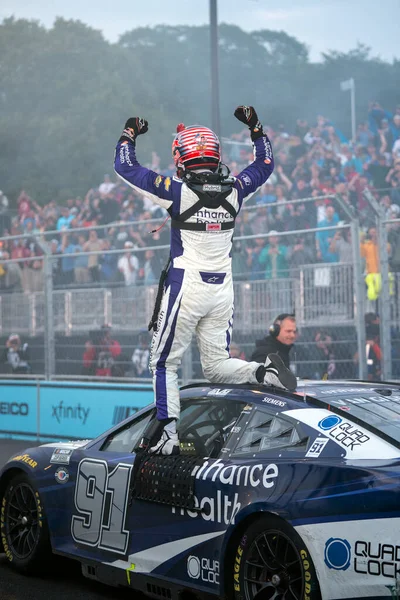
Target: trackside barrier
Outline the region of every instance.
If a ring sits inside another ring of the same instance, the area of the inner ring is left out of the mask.
[[[151,385],[112,384],[75,382],[51,382],[38,380],[0,380],[0,437],[12,438],[35,439],[39,441],[66,440],[93,438],[147,405],[153,402],[153,391]]]

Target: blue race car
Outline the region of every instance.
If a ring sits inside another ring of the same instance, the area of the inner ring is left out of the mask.
[[[115,586],[126,586],[158,599],[221,598],[240,600],[328,600],[397,598],[400,587],[400,388],[394,384],[351,382],[302,382],[295,394],[265,387],[196,385],[183,388],[180,428],[181,454],[176,457],[153,457],[140,450],[140,441],[156,419],[153,404],[91,441],[46,444],[12,457],[0,472],[1,540],[7,559],[18,571],[31,573],[47,566],[52,553],[80,561],[84,576]]]

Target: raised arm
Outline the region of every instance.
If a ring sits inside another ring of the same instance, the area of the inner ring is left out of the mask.
[[[263,132],[263,127],[254,108],[250,106],[239,106],[235,111],[234,115],[240,121],[244,123],[249,127],[251,139],[253,143],[254,157],[254,161],[239,174],[236,179],[235,186],[238,192],[240,206],[243,201],[250,198],[267,180],[273,171],[274,167],[272,148],[267,134]]]
[[[146,133],[148,129],[148,123],[144,118],[132,117],[126,122],[124,130],[117,144],[115,153],[114,166],[115,172],[127,183],[143,195],[167,210],[171,209],[174,199],[178,198],[182,183],[178,180],[163,176],[155,172],[140,165],[136,157],[136,138],[140,135]]]

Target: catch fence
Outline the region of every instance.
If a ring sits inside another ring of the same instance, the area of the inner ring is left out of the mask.
[[[335,195],[329,199],[340,210],[343,220],[322,226],[265,234],[257,222],[260,207],[250,207],[238,221],[233,246],[233,261],[235,308],[232,354],[250,360],[257,340],[265,336],[269,326],[280,312],[295,313],[300,335],[291,356],[297,375],[304,377],[367,377],[365,313],[372,310],[389,311],[389,328],[399,327],[400,319],[397,276],[389,280],[397,293],[390,292],[384,280],[385,267],[382,271],[382,292],[375,302],[368,301],[365,280],[365,267],[360,254],[360,229],[357,215]],[[139,373],[132,359],[136,349],[145,359],[150,339],[147,328],[154,306],[159,271],[168,254],[167,231],[148,244],[145,236],[159,219],[130,223],[117,223],[98,228],[99,237],[107,242],[112,238],[121,241],[112,250],[107,243],[100,250],[70,251],[66,255],[51,249],[51,238],[76,235],[85,230],[38,234],[33,238],[37,248],[36,256],[13,260],[6,257],[1,263],[13,286],[0,288],[0,337],[4,344],[10,333],[17,333],[30,344],[32,370],[49,378],[97,376],[85,367],[85,353],[89,347],[100,343],[104,324],[112,325],[111,337],[119,343],[120,352],[110,372],[111,376],[128,378],[140,377],[144,380],[150,376],[146,368]],[[90,278],[90,263],[101,269],[106,265],[118,270],[118,259],[130,252],[137,257],[142,277],[131,286],[118,279]],[[184,383],[203,378],[197,347],[194,342],[185,356],[179,375]],[[400,363],[387,341],[387,321],[381,327],[382,364],[386,373],[397,373]],[[326,260],[319,253],[323,242],[326,253],[334,240],[347,252],[337,252],[336,260]],[[79,278],[75,269],[69,280],[59,276],[66,260],[80,265]],[[380,228],[381,240],[387,224],[378,209],[371,203],[373,217]],[[124,247],[125,232],[130,240],[140,233],[141,243],[129,249]],[[314,206],[317,197],[290,202],[291,205]],[[146,266],[151,261],[158,266],[150,276]],[[24,237],[14,236],[3,240],[17,243]],[[379,259],[383,262],[389,258],[381,251]],[[3,362],[1,368],[5,373],[8,368]],[[273,210],[272,204],[264,209]]]

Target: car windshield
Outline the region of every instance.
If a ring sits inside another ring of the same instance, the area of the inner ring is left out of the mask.
[[[329,398],[329,403],[333,406],[337,407],[348,413],[349,417],[352,415],[360,419],[367,425],[373,426],[374,428],[387,435],[394,440],[400,443],[400,391],[382,388],[382,390],[376,389],[366,390],[357,394],[347,394],[344,392]],[[325,395],[323,400],[328,401]]]

